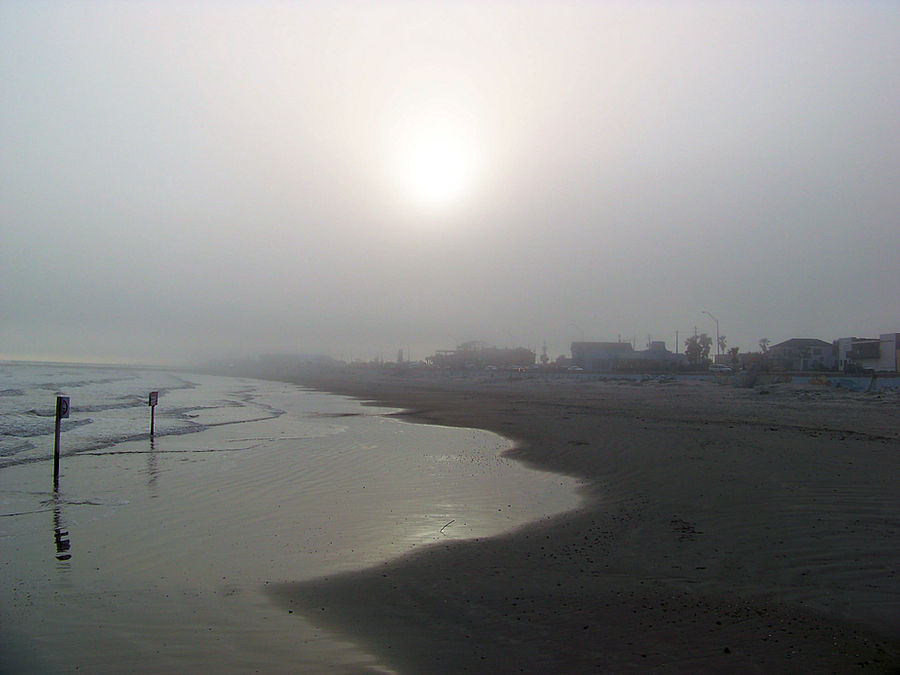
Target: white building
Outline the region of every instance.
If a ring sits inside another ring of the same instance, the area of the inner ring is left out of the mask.
[[[876,338],[859,338],[853,337],[841,338],[836,341],[838,356],[838,367],[842,372],[850,368],[858,367],[877,372],[900,372],[900,333],[885,333]]]

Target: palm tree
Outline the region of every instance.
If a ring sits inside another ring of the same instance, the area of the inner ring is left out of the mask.
[[[718,353],[727,353],[727,340],[725,335],[722,335],[717,338],[717,345]]]
[[[709,359],[710,348],[711,348],[713,342],[712,338],[705,333],[701,333],[698,340],[701,351],[700,357],[702,361],[708,361]]]
[[[770,343],[770,339],[766,337],[759,339],[759,344],[761,352],[766,353],[768,349]]]

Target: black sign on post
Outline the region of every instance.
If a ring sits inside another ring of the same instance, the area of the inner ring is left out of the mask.
[[[154,434],[155,408],[158,402],[158,391],[154,391],[149,393],[148,404],[151,408],[151,414],[150,435],[153,436]]]
[[[69,418],[70,397],[58,396],[56,402],[55,429],[54,456],[54,490],[58,492],[59,487],[60,435],[60,421],[65,418]]]

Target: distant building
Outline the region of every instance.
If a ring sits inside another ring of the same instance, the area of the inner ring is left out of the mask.
[[[473,368],[520,368],[534,366],[536,359],[535,351],[523,347],[515,348],[499,348],[480,341],[474,341],[461,344],[454,350],[438,350],[429,360],[437,367],[458,369]]]
[[[687,361],[685,356],[669,352],[662,341],[650,342],[650,348],[646,350],[634,350],[630,342],[571,342],[572,365],[588,370],[599,371],[638,371],[671,370],[685,366]]]
[[[886,333],[877,338],[863,338],[851,337],[838,339],[835,343],[838,367],[842,372],[857,369],[871,370],[877,372],[900,372],[900,333]]]
[[[837,360],[834,345],[819,339],[809,338],[793,338],[770,347],[766,354],[767,359],[775,366],[779,366],[787,370],[801,371],[812,370],[834,370],[837,365]]]
[[[571,342],[572,365],[588,370],[601,370],[608,371],[615,370],[618,363],[629,358],[635,353],[630,342]]]
[[[880,335],[880,360],[877,370],[893,372],[900,372],[900,333],[888,333]]]

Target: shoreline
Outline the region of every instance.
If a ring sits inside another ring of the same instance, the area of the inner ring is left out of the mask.
[[[368,570],[275,587],[270,593],[281,605],[350,638],[401,672],[715,670],[754,672],[857,669],[886,673],[900,667],[900,586],[894,568],[900,557],[900,504],[892,477],[897,475],[900,434],[898,396],[891,394],[864,395],[787,386],[767,393],[699,383],[618,384],[557,378],[408,373],[322,371],[285,378],[298,384],[403,410],[396,415],[418,422],[485,429],[511,439],[515,446],[505,454],[537,468],[584,479],[581,508],[493,538],[435,545]]]
[[[174,421],[188,419],[203,429],[196,434],[159,433],[155,437],[123,438],[111,448],[97,445],[114,432],[145,426],[146,398],[130,393],[158,389],[172,377],[136,383],[128,371],[108,374],[88,369],[66,377],[80,385],[71,398],[80,405],[73,417],[82,436],[64,438],[64,447],[85,449],[63,455],[59,487],[51,485],[50,457],[0,469],[0,535],[9,554],[2,559],[4,600],[0,605],[0,623],[11,628],[0,637],[0,672],[285,672],[370,672],[378,662],[372,655],[273,604],[267,586],[371,567],[432,543],[492,535],[577,505],[572,483],[500,458],[510,442],[488,431],[411,424],[384,417],[397,409],[366,407],[352,399],[324,394],[288,383],[190,375],[192,387],[169,391],[160,415],[161,429],[178,429]],[[56,368],[20,373],[21,394],[5,398],[8,424],[21,417],[34,418],[34,431],[46,429],[46,417],[30,413],[45,397],[45,384]],[[48,447],[46,434],[36,437],[36,447]]]

